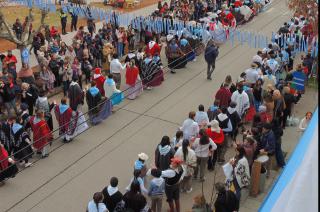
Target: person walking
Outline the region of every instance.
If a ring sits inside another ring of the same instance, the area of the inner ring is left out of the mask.
[[[208,80],[212,80],[211,76],[215,68],[215,63],[219,53],[219,49],[214,43],[212,40],[210,40],[207,45],[205,51],[205,60],[207,63],[207,78]]]
[[[62,32],[63,35],[67,34],[66,31],[67,19],[67,15],[68,14],[64,13],[63,9],[60,9],[59,15],[60,17]]]

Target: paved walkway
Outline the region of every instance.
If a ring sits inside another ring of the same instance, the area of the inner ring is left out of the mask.
[[[213,103],[212,95],[216,92],[228,73],[236,80],[240,73],[249,67],[252,56],[258,51],[247,46],[242,46],[237,42],[233,47],[229,42],[221,47],[212,81],[206,80],[206,66],[203,57],[198,57],[196,62],[189,63],[185,69],[179,70],[176,75],[166,74],[162,85],[150,91],[146,91],[134,101],[126,100],[119,106],[115,108],[116,112],[102,123],[86,131],[69,144],[63,144],[59,141],[54,142],[51,148],[52,152],[48,158],[38,161],[34,166],[23,171],[0,188],[0,210],[12,212],[29,211],[49,212],[54,211],[84,211],[94,192],[99,191],[107,184],[112,176],[117,176],[119,180],[119,189],[123,192],[132,177],[133,164],[140,152],[146,152],[150,157],[147,166],[152,166],[154,159],[154,151],[163,135],[173,136],[180,125],[187,116],[190,110],[195,110],[200,103],[207,107]],[[284,0],[275,0],[268,11],[259,15],[250,23],[241,27],[246,30],[253,30],[270,35],[274,31],[290,17]],[[317,91],[312,92],[307,91],[296,108],[297,116],[301,119],[306,110],[312,110],[317,103]],[[220,165],[216,170],[216,176],[211,172],[206,174],[207,179],[203,185],[203,192],[209,202],[214,181],[224,181],[224,176]],[[191,209],[194,196],[201,193],[202,187],[200,182],[193,182],[193,190],[191,194],[181,194],[181,211],[187,211]],[[284,151],[291,152],[297,139],[298,134],[294,134],[296,128],[288,128],[285,133],[285,139],[283,146]],[[255,211],[264,196],[260,196],[256,199],[245,198],[240,212]],[[226,159],[235,156],[234,150],[228,149]],[[169,207],[164,202],[163,212]],[[59,100],[60,96],[56,96],[55,99]],[[163,59],[164,66],[167,60]],[[165,58],[163,51],[161,57]],[[87,110],[85,105],[83,111]]]

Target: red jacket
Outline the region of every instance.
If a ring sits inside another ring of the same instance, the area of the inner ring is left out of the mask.
[[[134,86],[136,82],[139,72],[139,70],[136,66],[132,68],[130,67],[129,66],[126,70],[126,84],[132,86]]]
[[[160,55],[161,48],[160,47],[156,42],[152,48],[149,48],[149,44],[147,45],[146,52],[147,55],[150,54],[153,56],[156,54]]]
[[[213,140],[215,144],[221,145],[224,141],[224,134],[221,128],[219,133],[218,133],[214,131],[211,130],[211,128],[207,128],[206,132],[209,137]]]

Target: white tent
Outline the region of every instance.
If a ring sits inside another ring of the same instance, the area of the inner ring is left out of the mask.
[[[318,141],[319,143],[318,134],[318,109],[317,109],[308,127],[301,138],[286,166],[272,189],[260,208],[258,212],[301,212],[299,211],[308,212],[313,212],[318,211]]]

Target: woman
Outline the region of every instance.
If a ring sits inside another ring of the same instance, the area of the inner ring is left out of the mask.
[[[173,148],[170,145],[170,138],[167,136],[163,136],[161,141],[159,145],[157,147],[155,151],[155,163],[156,167],[162,171],[168,169],[170,165],[171,161],[171,158],[173,158],[175,153]]]
[[[113,106],[116,105],[120,104],[123,101],[124,97],[123,93],[119,90],[116,87],[115,80],[114,82],[113,75],[111,74],[109,74],[107,79],[105,81],[103,86],[104,88],[105,96],[109,99],[110,99]]]
[[[211,148],[209,146],[210,153],[209,151],[208,168],[209,171],[213,171],[215,167],[215,164],[218,158],[220,157],[221,151],[223,147],[223,143],[225,138],[223,130],[219,127],[219,122],[216,120],[212,120],[209,125],[206,131],[207,135],[212,139],[217,146],[217,150],[215,151]]]
[[[184,131],[178,130],[172,140],[171,145],[174,149],[176,151],[181,145],[182,147],[183,137],[183,132]]]
[[[125,40],[124,42],[125,36],[124,27],[122,26],[118,28],[120,29],[116,31],[117,43],[117,52],[120,59],[123,55],[124,51],[124,44]]]
[[[33,145],[37,152],[41,154],[41,158],[43,158],[48,157],[49,153],[49,147],[48,145],[50,141],[51,141],[53,137],[50,129],[44,118],[44,111],[40,110],[36,111],[36,116],[31,116],[30,121],[31,128],[33,132]]]
[[[55,76],[52,72],[52,71],[47,68],[47,66],[42,66],[40,73],[40,77],[43,81],[44,83],[44,85],[42,89],[45,90],[47,90],[51,93],[54,88]]]
[[[179,158],[183,161],[182,166],[185,166],[186,173],[184,177],[181,182],[180,187],[181,185],[181,191],[184,192],[190,193],[192,190],[192,186],[191,188],[192,182],[192,177],[197,160],[194,150],[191,149],[189,144],[189,140],[185,139],[184,139],[181,147],[179,147],[174,156]]]
[[[38,89],[34,86],[27,83],[22,83],[21,86],[22,92],[21,99],[21,103],[24,103],[28,105],[29,114],[32,115],[33,115],[33,110],[36,100],[38,97]]]
[[[165,53],[168,60],[168,66],[171,70],[171,73],[175,73],[176,72],[172,69],[180,69],[185,67],[188,61],[187,62],[186,57],[179,47],[172,35],[168,35],[167,38],[167,45],[165,49]]]
[[[62,67],[61,66],[61,71],[63,86],[63,92],[65,97],[67,96],[67,92],[69,88],[69,86],[72,80],[72,76],[73,74],[72,70],[70,66],[70,63],[68,61],[64,61],[64,63]]]
[[[13,160],[10,158],[8,153],[4,147],[3,144],[0,144],[0,185],[1,187],[4,183],[4,180],[8,178],[12,178],[15,177],[15,176],[18,171],[18,169],[16,165],[15,164],[14,160]]]
[[[22,63],[22,65],[21,70],[17,73],[17,77],[23,82],[25,82],[29,84],[34,84],[35,80],[33,74],[33,70],[31,69],[27,63]]]
[[[147,208],[148,207],[146,199],[141,193],[140,184],[137,180],[135,180],[131,183],[130,188],[130,190],[125,193],[123,197],[123,200],[125,204],[125,209],[130,210],[134,212],[139,212],[142,210]],[[148,211],[147,209],[146,211]]]
[[[52,118],[51,111],[54,106],[54,104],[52,103],[50,104],[46,95],[46,91],[42,90],[40,92],[35,104],[35,111],[40,110],[44,111],[45,117],[45,119],[51,131],[53,130],[53,122]]]
[[[262,87],[263,81],[260,79],[258,79],[253,87],[253,96],[254,98],[253,99],[256,112],[257,111],[259,110],[259,107],[262,103]]]
[[[180,41],[180,48],[182,52],[186,55],[187,55],[187,59],[188,63],[190,61],[195,61],[195,58],[196,56],[192,48],[187,39],[183,38]]]
[[[308,125],[312,117],[312,112],[307,112],[304,118],[300,121],[299,126],[299,130],[302,132],[304,132]]]
[[[108,211],[105,204],[102,202],[103,198],[103,196],[102,192],[95,192],[93,196],[93,200],[91,200],[88,204],[86,212],[106,212]]]
[[[252,136],[248,135],[249,136],[246,136],[244,140],[243,145],[242,145],[245,150],[245,157],[247,158],[250,170],[251,170],[252,165],[254,160],[253,161],[255,151],[256,151],[257,146],[257,142],[255,140]]]
[[[210,145],[212,146],[212,150],[216,150],[217,149],[217,145],[213,142],[211,138],[209,138],[204,129],[201,129],[199,132],[199,138],[196,138],[192,146],[192,147],[195,151],[197,159],[197,165],[195,169],[194,175],[194,179],[197,179],[198,173],[199,171],[200,173],[200,181],[204,181],[205,180],[204,175],[205,169],[205,165],[207,164],[209,153],[209,149]]]
[[[225,79],[224,83],[221,84],[221,88],[225,82],[227,84],[230,86],[228,86],[231,93],[232,93],[237,90],[236,85],[233,83],[231,75],[227,75]]]
[[[23,126],[17,123],[13,123],[12,127],[12,131],[14,136],[14,147],[13,154],[15,159],[20,162],[20,165],[24,165],[25,169],[33,164],[29,162],[29,159],[32,158],[33,152],[32,148],[31,147],[31,140],[28,134],[25,130]]]
[[[291,92],[290,94],[290,88],[287,86],[286,85],[283,89],[284,94],[283,96],[286,107],[283,112],[282,128],[285,129],[287,119],[292,116],[292,109],[294,105],[297,101],[296,95],[295,97]]]
[[[233,177],[232,182],[235,188],[236,192],[236,196],[239,202],[240,202],[241,194],[241,189],[245,188],[250,185],[250,177],[249,164],[247,159],[245,156],[245,149],[242,147],[237,147],[236,150],[236,155],[235,157],[230,159],[229,164],[232,165],[233,169],[232,176]]]
[[[151,90],[153,86],[157,86],[160,85],[163,80],[163,73],[161,69],[162,64],[159,56],[152,57],[150,53],[143,61],[142,66],[141,73],[140,73],[143,85],[147,90]]]
[[[71,67],[72,71],[72,77],[77,76],[78,78],[78,83],[81,89],[82,89],[82,74],[81,65],[78,59],[79,58],[74,58],[74,59],[73,63]]]
[[[129,185],[126,188],[127,191],[130,191],[130,187],[133,182],[137,181],[139,184],[141,193],[146,194],[148,194],[148,190],[145,188],[144,183],[144,179],[142,175],[141,169],[139,170],[140,169],[135,169],[133,173],[133,177],[130,181]]]
[[[129,65],[126,69],[126,89],[128,93],[127,98],[131,100],[135,99],[138,96],[142,93],[143,89],[142,83],[140,78],[139,75],[139,70],[137,66],[135,64],[135,60],[133,59],[131,59]]]

